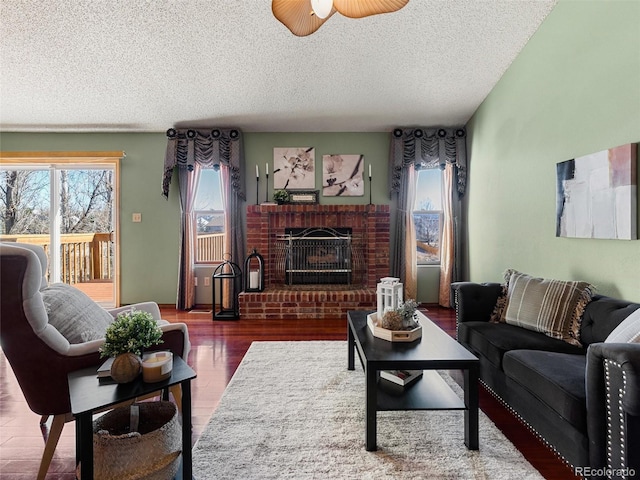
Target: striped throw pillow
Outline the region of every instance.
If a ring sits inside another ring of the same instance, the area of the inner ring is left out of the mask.
[[[504,321],[509,324],[544,333],[550,337],[560,339],[572,345],[581,346],[580,337],[580,325],[585,307],[590,302],[595,291],[595,287],[588,283],[576,281],[561,281],[534,277],[512,270],[508,285],[507,303],[504,313]]]
[[[604,343],[640,343],[640,308],[636,310],[620,323],[609,335],[605,340]]]

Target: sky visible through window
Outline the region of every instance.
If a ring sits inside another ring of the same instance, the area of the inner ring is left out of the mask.
[[[195,202],[195,210],[199,211],[214,210],[222,211],[223,209],[221,190],[220,171],[213,169],[202,169],[201,171]]]
[[[416,189],[416,198],[414,210],[442,210],[442,203],[441,194],[442,190],[441,185],[441,179],[442,171],[438,168],[428,169],[419,170]]]

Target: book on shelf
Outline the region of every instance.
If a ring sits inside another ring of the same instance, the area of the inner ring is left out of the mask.
[[[384,370],[380,371],[380,378],[404,387],[409,385],[421,378],[423,374],[423,370]]]
[[[104,378],[111,377],[111,373],[110,372],[111,366],[114,360],[114,357],[110,357],[98,368],[97,373],[97,377],[100,378]]]

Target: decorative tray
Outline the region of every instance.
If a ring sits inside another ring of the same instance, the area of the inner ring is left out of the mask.
[[[388,330],[378,325],[378,317],[376,312],[367,315],[367,325],[374,336],[391,342],[412,342],[422,337],[422,326],[418,324],[418,326],[411,330]]]

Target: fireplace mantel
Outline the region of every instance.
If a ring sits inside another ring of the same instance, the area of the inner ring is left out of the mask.
[[[390,207],[386,205],[305,205],[248,205],[247,210],[247,253],[255,249],[265,258],[265,291],[258,293],[242,293],[240,300],[241,316],[249,316],[254,318],[309,318],[311,311],[314,318],[336,317],[336,310],[375,309],[375,290],[378,280],[389,275]],[[307,228],[312,227],[348,227],[352,229],[353,235],[363,239],[365,246],[363,250],[366,272],[361,276],[362,282],[338,293],[329,286],[325,289],[315,286],[307,291],[299,287],[292,289],[285,284],[285,279],[276,275],[276,241],[286,228]],[[331,312],[322,312],[329,291],[334,300]],[[306,312],[301,317],[299,312]]]

